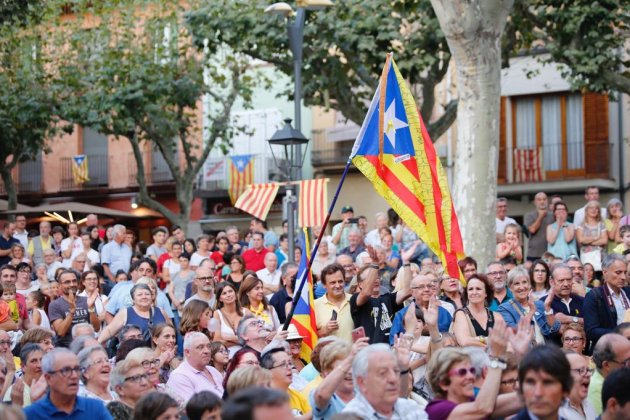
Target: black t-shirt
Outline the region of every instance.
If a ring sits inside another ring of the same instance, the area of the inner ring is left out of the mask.
[[[396,293],[389,293],[383,294],[377,298],[370,298],[368,302],[361,306],[357,306],[356,302],[359,293],[354,293],[350,300],[350,305],[351,313],[355,328],[364,327],[366,336],[370,338],[370,344],[381,343],[389,343],[389,335],[395,313],[403,308],[403,305],[396,302]],[[377,321],[381,320],[377,327]]]

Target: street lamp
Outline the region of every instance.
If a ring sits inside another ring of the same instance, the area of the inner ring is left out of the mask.
[[[291,126],[291,118],[284,119],[285,125],[281,129],[276,131],[268,141],[272,152],[272,156],[275,164],[278,168],[286,167],[286,171],[283,171],[286,179],[289,183],[286,185],[285,190],[286,195],[283,199],[283,207],[287,215],[288,227],[288,231],[289,253],[288,258],[289,262],[294,262],[295,230],[295,204],[298,200],[295,194],[295,187],[290,181],[295,180],[296,173],[302,166],[305,159],[307,147],[302,155],[301,150],[301,145],[307,145],[309,141],[299,130],[295,129]],[[280,160],[280,156],[276,156],[275,147],[281,147],[283,152],[283,157],[286,164],[282,164]]]
[[[287,20],[287,28],[290,48],[293,58],[295,82],[294,91],[294,110],[295,128],[301,132],[301,103],[302,81],[301,73],[303,46],[303,40],[306,11],[314,11],[323,9],[334,5],[331,0],[297,0],[297,11],[294,11],[292,7],[285,2],[280,2],[272,4],[265,9],[265,13],[271,13],[284,16]],[[301,146],[297,145],[297,154],[301,155]],[[301,179],[301,166],[297,171],[298,178]],[[295,16],[293,20],[288,18]]]

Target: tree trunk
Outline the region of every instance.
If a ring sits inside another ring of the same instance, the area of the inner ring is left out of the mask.
[[[11,173],[14,165],[8,166],[2,165],[0,168],[0,176],[4,184],[5,188],[8,198],[8,210],[15,210],[17,207],[17,193],[16,189]]]
[[[455,204],[466,251],[475,257],[482,268],[495,258],[495,210],[498,158],[500,118],[500,63],[501,53],[500,42],[507,18],[513,6],[513,0],[430,0],[446,38],[456,65],[458,94],[457,127],[458,136],[456,149],[454,189],[453,200]]]

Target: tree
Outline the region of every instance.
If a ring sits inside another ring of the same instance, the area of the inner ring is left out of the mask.
[[[480,264],[484,265],[494,259],[494,240],[495,220],[494,205],[496,198],[500,113],[501,38],[514,0],[430,0],[447,39],[457,70],[457,82],[459,102],[457,140],[453,201],[456,207],[465,247],[469,252],[473,251]]]
[[[609,0],[596,1],[578,0],[567,2],[560,0],[521,0],[516,2],[515,9],[506,32],[506,56],[517,51],[535,52],[539,51],[548,53],[537,56],[544,62],[565,64],[560,69],[563,77],[567,78],[575,89],[587,89],[594,92],[604,92],[619,91],[630,95],[630,50],[628,40],[630,25],[630,15],[627,1]]]
[[[224,52],[209,58],[192,44],[188,31],[181,23],[184,9],[166,0],[145,1],[139,0],[74,3],[73,20],[66,17],[52,21],[54,38],[52,51],[65,50],[66,54],[56,54],[57,92],[63,100],[62,115],[68,120],[130,142],[137,165],[138,202],[162,213],[173,223],[187,228],[196,178],[212,148],[226,146],[237,127],[230,126],[230,112],[238,96],[248,103],[255,77],[247,72],[248,64],[237,55]],[[142,153],[146,143],[161,153],[173,177],[179,210],[173,211],[149,195]],[[207,117],[206,132],[202,135],[202,117],[198,116],[199,104],[204,94],[212,99],[211,111]],[[188,1],[189,8],[197,3]]]
[[[33,160],[38,153],[45,149],[47,140],[61,129],[68,130],[66,126],[60,124],[56,114],[56,103],[49,89],[49,78],[44,70],[45,63],[39,48],[42,34],[27,15],[21,14],[19,20],[8,20],[0,25],[0,174],[8,196],[8,210],[17,208],[17,192],[11,173],[18,163]]]
[[[307,22],[304,28],[303,96],[305,104],[331,107],[342,112],[344,116],[358,124],[362,123],[382,69],[387,51],[394,51],[397,64],[414,91],[414,96],[420,100],[419,108],[434,142],[453,123],[457,114],[457,99],[444,104],[444,114],[435,121],[431,121],[436,100],[434,91],[447,72],[450,54],[442,32],[428,0],[395,0],[386,4],[381,0],[347,0],[336,2],[334,7],[307,14]],[[206,38],[214,45],[227,44],[231,49],[272,64],[283,73],[294,76],[284,18],[261,12],[272,2],[265,0],[215,0],[187,15],[187,22],[200,45]],[[293,86],[287,86],[285,93],[291,99]]]

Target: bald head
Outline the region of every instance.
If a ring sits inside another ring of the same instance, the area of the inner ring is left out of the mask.
[[[604,378],[613,371],[630,364],[630,341],[620,334],[614,333],[610,333],[602,336],[594,347],[593,356],[593,360],[597,368]]]

